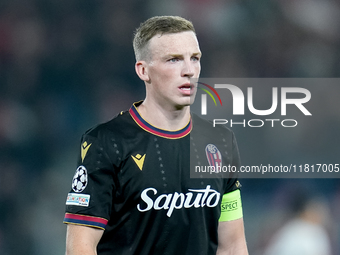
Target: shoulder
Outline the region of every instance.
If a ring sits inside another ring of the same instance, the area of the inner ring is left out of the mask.
[[[102,123],[99,124],[89,129],[85,132],[83,136],[86,137],[90,137],[99,139],[103,139],[108,140],[106,139],[110,138],[114,139],[115,137],[119,138],[120,137],[124,137],[134,133],[135,131],[136,126],[130,115],[128,111],[122,111],[110,120],[106,122]]]
[[[99,124],[93,127],[88,130],[82,135],[81,142],[81,162],[95,159],[96,163],[102,161],[103,157],[107,158],[114,164],[119,164],[119,161],[124,158],[124,154],[133,143],[131,141],[135,135],[138,131],[138,127],[133,120],[130,115],[128,111],[120,113],[113,118],[109,121]],[[102,159],[98,160],[98,157]]]

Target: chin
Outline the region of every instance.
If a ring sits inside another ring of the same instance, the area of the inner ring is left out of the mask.
[[[188,107],[192,104],[190,102],[186,103],[182,102],[181,103],[177,103],[175,107],[176,107],[177,110],[181,110],[186,107]]]
[[[181,109],[188,106],[192,105],[194,101],[195,96],[193,95],[189,96],[183,98],[181,98],[178,100],[172,102],[174,102],[177,109]]]
[[[183,100],[180,105],[184,107],[186,106],[190,106],[193,102],[195,100],[191,100],[191,98],[186,98],[186,100]]]

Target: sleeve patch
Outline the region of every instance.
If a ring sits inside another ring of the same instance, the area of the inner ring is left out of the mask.
[[[73,224],[87,226],[98,228],[105,230],[108,220],[107,220],[103,218],[91,216],[82,215],[67,213],[66,212],[65,217],[63,222],[67,224]]]
[[[229,193],[223,195],[221,205],[221,213],[219,221],[230,221],[238,219],[243,217],[242,206],[240,192],[240,190],[236,190]]]
[[[88,182],[88,177],[87,170],[84,165],[83,167],[82,165],[78,167],[73,178],[72,183],[72,187],[73,191],[78,193],[83,191],[86,187]]]
[[[89,205],[90,199],[90,195],[86,194],[68,193],[66,204],[66,205],[70,205],[83,206],[88,207]]]

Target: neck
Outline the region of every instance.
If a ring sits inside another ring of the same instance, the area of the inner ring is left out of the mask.
[[[146,100],[139,106],[138,105],[138,110],[141,116],[148,122],[152,125],[159,128],[169,130],[177,130],[182,128],[187,125],[190,119],[190,106],[185,106],[178,109],[174,108],[168,109],[164,107]]]

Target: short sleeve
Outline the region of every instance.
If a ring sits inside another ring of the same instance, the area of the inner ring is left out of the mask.
[[[115,188],[114,181],[114,169],[103,143],[96,137],[84,135],[81,142],[80,149],[80,153],[78,161],[78,166],[72,180],[71,189],[67,196],[66,205],[66,212],[64,220],[64,223],[88,226],[97,228],[104,229],[110,217],[112,205],[113,196]]]

